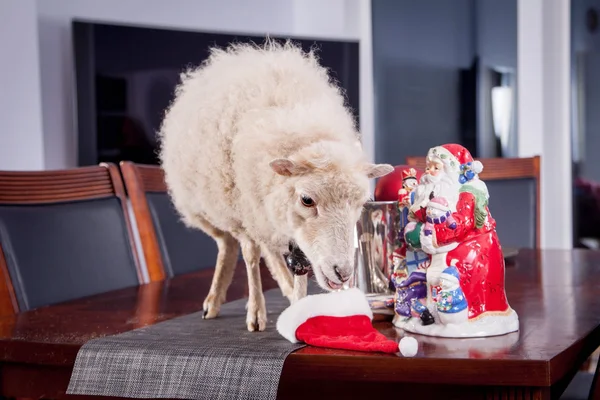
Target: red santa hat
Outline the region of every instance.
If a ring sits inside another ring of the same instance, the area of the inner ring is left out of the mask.
[[[373,313],[363,292],[356,288],[341,291],[307,296],[297,301],[281,313],[277,321],[276,328],[281,335],[292,343],[303,342],[311,346],[362,351],[393,353],[398,352],[398,343],[386,337],[375,329],[372,324]]]

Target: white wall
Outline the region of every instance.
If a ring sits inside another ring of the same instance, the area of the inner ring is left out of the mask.
[[[573,220],[572,207],[571,120],[570,96],[571,66],[571,22],[570,2],[561,0],[518,0],[518,72],[519,156],[524,157],[541,154],[541,207],[542,211],[541,226],[542,233],[541,242],[542,248],[572,249],[572,232]]]
[[[44,168],[43,137],[41,111],[39,64],[37,35],[36,0],[21,0],[17,1],[0,1],[0,54],[2,54],[0,65],[0,170],[25,170],[40,169]]]
[[[365,22],[364,15],[359,9],[369,0],[252,0],[174,0],[170,1],[156,0],[38,0],[39,35],[42,88],[43,121],[46,143],[46,168],[62,168],[75,166],[77,144],[74,99],[74,75],[71,36],[71,19],[80,19],[148,26],[199,30],[203,31],[282,35],[301,38],[359,39]],[[373,132],[368,125],[370,118],[365,118],[367,126],[363,126],[361,110],[361,127],[368,143],[372,142]]]

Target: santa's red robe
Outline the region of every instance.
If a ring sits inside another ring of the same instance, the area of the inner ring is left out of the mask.
[[[485,312],[506,312],[509,308],[505,291],[504,260],[500,243],[495,229],[496,223],[488,210],[486,221],[480,229],[475,226],[475,198],[473,194],[468,192],[461,192],[456,207],[456,211],[452,214],[457,224],[456,229],[451,229],[445,224],[435,224],[435,236],[438,247],[455,242],[460,242],[457,248],[449,252],[447,256],[447,266],[453,259],[457,260],[456,267],[460,275],[460,284],[468,303],[469,311],[469,319],[475,318]],[[415,218],[420,222],[425,223],[425,209],[422,208],[415,213]]]

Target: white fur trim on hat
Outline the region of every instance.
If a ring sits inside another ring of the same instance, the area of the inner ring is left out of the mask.
[[[358,315],[364,315],[373,318],[373,313],[363,292],[358,287],[338,292],[332,292],[306,296],[291,305],[281,313],[277,321],[276,328],[279,333],[288,340],[293,343],[297,343],[296,332],[297,328],[309,319],[320,316],[344,317]]]

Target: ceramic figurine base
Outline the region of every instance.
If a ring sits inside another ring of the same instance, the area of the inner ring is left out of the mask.
[[[439,323],[435,323],[430,325],[423,325],[419,318],[411,317],[403,317],[396,314],[392,322],[395,326],[408,332],[423,335],[450,338],[469,338],[495,336],[508,334],[519,330],[519,321],[517,313],[511,309],[504,314],[496,314],[484,315],[474,320],[468,320],[460,324],[452,324],[444,325]],[[437,313],[432,313],[435,319]]]
[[[519,332],[513,332],[504,335],[476,338],[455,338],[451,340],[441,337],[419,335],[416,339],[418,340],[420,346],[433,346],[438,350],[446,352],[456,358],[487,359],[502,359],[512,351],[519,343],[520,336]]]
[[[400,238],[406,258],[411,254],[423,260],[422,254],[428,257],[412,271],[398,270],[404,274],[397,276],[394,325],[408,332],[430,336],[458,338],[471,338],[503,335],[520,330],[518,315],[509,305],[504,288],[505,261],[496,231],[496,222],[489,211],[489,194],[486,184],[478,177],[483,168],[481,162],[474,160],[468,150],[458,144],[447,144],[430,149],[426,158],[426,168],[416,185],[403,195],[399,192],[399,207],[404,218]]]

